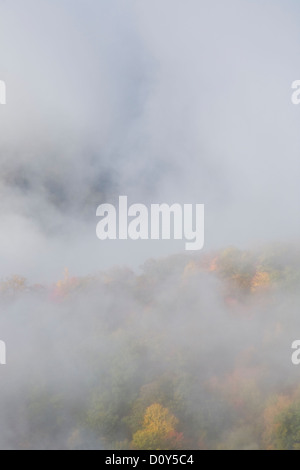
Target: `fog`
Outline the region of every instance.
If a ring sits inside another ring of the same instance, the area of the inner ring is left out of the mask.
[[[267,305],[256,298],[245,308],[239,303],[237,317],[224,302],[221,279],[200,270],[184,284],[183,273],[198,254],[186,255],[183,241],[100,241],[96,236],[96,208],[103,203],[117,204],[120,195],[127,195],[129,204],[205,204],[205,256],[231,245],[245,250],[274,243],[294,243],[300,235],[299,206],[300,107],[291,104],[292,82],[299,79],[299,6],[294,0],[187,0],[106,1],[102,0],[0,0],[0,79],[6,82],[7,104],[0,106],[0,278],[3,282],[17,274],[29,280],[20,294],[1,300],[0,339],[7,343],[8,365],[1,368],[0,448],[37,448],[76,447],[68,442],[74,430],[81,435],[78,446],[100,448],[128,439],[128,430],[108,439],[109,432],[86,426],[94,390],[106,392],[115,386],[108,377],[118,358],[123,357],[127,379],[120,377],[120,390],[124,385],[132,403],[138,399],[140,388],[170,370],[176,375],[175,356],[184,350],[187,374],[196,378],[185,400],[186,411],[203,408],[212,410],[207,389],[197,402],[198,386],[232,371],[244,352],[255,349],[249,364],[265,364],[269,374],[262,388],[270,394],[279,390],[282,380],[294,385],[296,371],[290,366],[290,347],[296,333],[299,298],[282,284]],[[42,414],[46,427],[36,423],[30,414],[36,388],[42,408],[43,389],[54,407],[58,395],[65,424],[58,428]],[[71,276],[94,280],[69,298],[56,300],[54,285],[68,267]],[[142,338],[141,355],[129,348],[134,338]],[[158,274],[148,274],[149,259],[158,259]],[[277,344],[275,332],[277,316],[283,325]],[[204,417],[217,429],[217,417]],[[289,261],[285,260],[281,269],[286,277]],[[44,435],[36,436],[36,429],[46,430]],[[268,330],[273,340],[265,340]],[[178,348],[172,357],[172,344]],[[250,437],[247,444],[258,444]]]
[[[265,446],[264,429],[268,423],[268,407],[277,396],[291,396],[298,387],[299,369],[292,365],[292,342],[297,338],[300,298],[293,271],[299,273],[299,256],[291,263],[290,251],[284,250],[272,260],[283,280],[251,293],[236,287],[235,281],[206,270],[203,257],[183,255],[145,263],[140,276],[127,269],[110,270],[88,278],[76,279],[66,276],[58,286],[50,289],[22,284],[21,280],[1,285],[0,331],[7,348],[7,365],[0,367],[1,388],[0,399],[0,449],[127,449],[133,446],[135,432],[142,426],[142,418],[146,408],[157,402],[171,410],[180,420],[179,431],[184,434],[183,448],[203,448],[202,435],[207,448],[261,448]],[[266,263],[272,259],[271,252],[264,251]],[[254,253],[252,258],[262,260],[261,254]],[[238,266],[225,262],[226,269]]]
[[[299,234],[299,223],[296,216],[298,200],[299,109],[291,104],[291,83],[298,78],[297,61],[299,38],[297,23],[298,6],[294,2],[206,1],[189,1],[188,5],[180,1],[123,2],[33,1],[14,1],[1,1],[0,32],[0,77],[7,83],[7,105],[0,108],[1,189],[1,275],[21,273],[34,279],[55,280],[66,265],[75,273],[83,274],[117,264],[137,267],[146,259],[184,250],[183,243],[100,244],[95,235],[96,207],[103,202],[114,202],[120,194],[128,195],[132,203],[204,203],[206,207],[206,249],[234,244],[244,246],[261,241],[295,239]]]

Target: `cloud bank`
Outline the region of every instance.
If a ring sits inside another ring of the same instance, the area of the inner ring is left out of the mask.
[[[179,243],[98,244],[95,233],[97,206],[104,202],[115,202],[119,195],[128,195],[132,203],[204,203],[206,207],[206,249],[227,244],[245,245],[270,240],[295,239],[299,234],[298,208],[299,192],[299,110],[291,105],[291,84],[299,75],[296,59],[300,42],[296,18],[298,9],[294,2],[222,1],[190,1],[187,5],[178,0],[138,2],[72,1],[22,1],[0,2],[0,78],[7,83],[7,105],[0,108],[0,156],[1,174],[0,189],[1,231],[0,238],[1,276],[17,272],[34,277],[56,278],[66,264],[78,275],[115,264],[136,266],[148,258],[183,250]]]

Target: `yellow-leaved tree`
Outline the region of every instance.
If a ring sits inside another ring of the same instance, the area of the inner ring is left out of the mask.
[[[142,429],[138,430],[133,436],[132,447],[138,450],[173,450],[182,448],[183,434],[176,431],[176,427],[178,423],[178,419],[166,408],[156,402],[147,408],[144,417]]]
[[[268,272],[265,272],[257,271],[252,280],[251,285],[251,291],[254,292],[259,292],[266,290],[270,285],[270,276]]]

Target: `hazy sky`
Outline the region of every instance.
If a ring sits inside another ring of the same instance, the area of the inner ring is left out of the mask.
[[[299,195],[300,108],[291,104],[291,83],[300,77],[299,61],[300,39],[298,1],[202,0],[87,1],[69,0],[0,0],[0,78],[7,83],[7,106],[0,106],[0,209],[1,219],[0,242],[0,278],[17,272],[35,280],[56,279],[67,265],[74,274],[84,274],[116,264],[138,265],[147,258],[184,250],[184,242],[100,242],[96,237],[96,207],[103,202],[114,202],[120,194],[128,195],[132,203],[204,203],[206,207],[206,250],[231,244],[242,246],[273,240],[295,240],[300,234],[300,220],[298,216]]]

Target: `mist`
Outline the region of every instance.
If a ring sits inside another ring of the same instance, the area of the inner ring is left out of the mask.
[[[292,363],[292,343],[295,339],[299,320],[299,250],[279,246],[251,253],[231,249],[209,256],[179,255],[145,263],[139,275],[128,269],[113,269],[85,278],[73,278],[66,272],[64,278],[54,286],[31,285],[20,278],[14,278],[1,284],[0,332],[6,342],[7,364],[1,367],[0,415],[1,419],[0,449],[136,449],[136,435],[143,426],[143,416],[148,407],[158,404],[173,413],[179,421],[175,434],[177,439],[167,444],[172,448],[253,449],[266,448],[270,408],[273,401],[291,400],[299,389],[298,370]],[[266,273],[278,280],[265,282]]]
[[[299,234],[299,223],[296,217],[298,200],[299,109],[291,104],[291,84],[298,76],[296,61],[298,50],[297,7],[294,2],[260,2],[238,1],[220,2],[190,1],[188,6],[181,1],[149,2],[104,2],[30,1],[24,5],[21,1],[1,2],[0,35],[0,76],[7,84],[7,105],[0,108],[1,192],[1,275],[20,273],[35,279],[55,280],[66,266],[79,275],[120,264],[137,267],[148,258],[179,252],[184,249],[181,243],[134,243],[128,249],[121,244],[99,244],[95,235],[96,209],[102,202],[114,202],[120,194],[127,195],[132,203],[202,203],[206,205],[206,249],[234,244],[242,247],[270,240],[296,239]]]
[[[299,296],[296,291],[299,269],[298,256],[278,247],[270,266],[261,261],[272,246],[290,246],[292,253],[298,253],[300,226],[298,214],[299,196],[300,107],[292,104],[292,83],[299,78],[299,7],[294,0],[227,0],[163,0],[129,1],[77,0],[0,0],[0,80],[6,84],[6,104],[0,106],[0,305],[0,337],[7,345],[7,365],[0,367],[1,386],[0,399],[0,448],[132,448],[146,408],[156,402],[172,411],[181,424],[186,446],[211,447],[267,447],[267,438],[245,419],[242,432],[236,423],[240,416],[226,395],[235,374],[254,384],[265,408],[273,396],[295,396],[297,369],[291,365],[291,345],[297,335]],[[205,204],[205,245],[201,253],[186,254],[183,241],[99,240],[96,235],[96,208],[104,203],[116,204],[120,195],[128,196],[128,204]],[[242,250],[235,265],[240,266],[251,252],[255,260],[230,274],[208,269],[205,260],[221,259],[228,245]],[[252,289],[255,278],[268,280],[268,288],[257,295]],[[262,411],[253,398],[257,420]],[[227,439],[215,429],[232,432]],[[235,432],[245,437],[238,444]],[[251,415],[251,400],[247,412]]]

